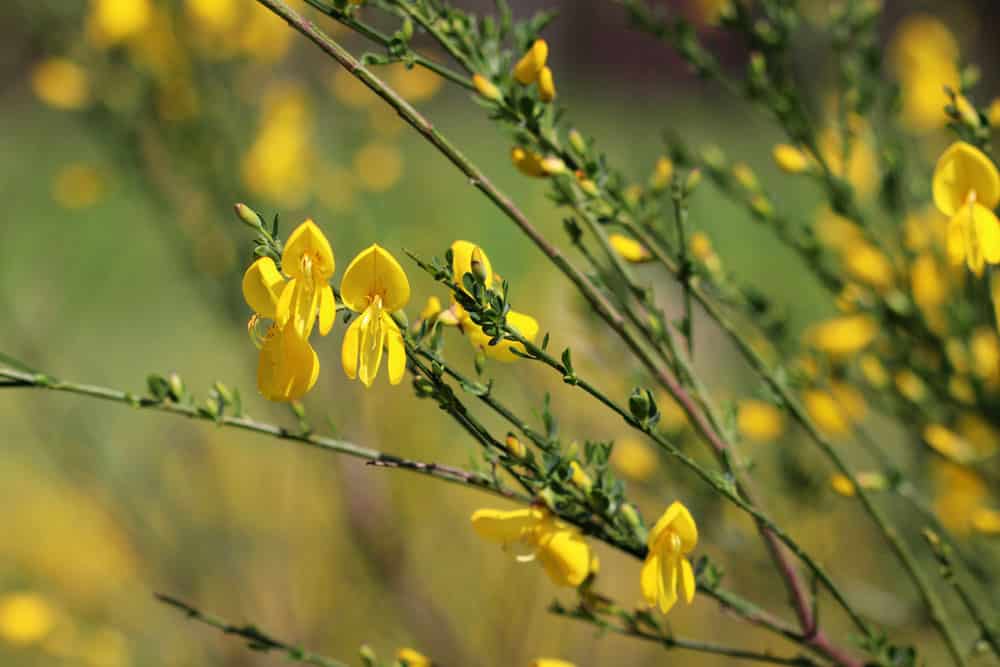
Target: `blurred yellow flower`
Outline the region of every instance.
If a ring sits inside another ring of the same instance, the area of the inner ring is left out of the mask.
[[[546,41],[542,39],[538,39],[532,45],[525,54],[516,64],[514,68],[514,75],[516,80],[523,85],[529,85],[536,82],[543,68],[545,68],[548,54],[548,46]]]
[[[570,462],[571,476],[570,481],[578,488],[588,494],[592,488],[593,482],[589,475],[576,460]]]
[[[646,262],[651,260],[652,256],[649,250],[638,241],[630,237],[617,233],[612,233],[608,235],[608,240],[613,250],[628,262],[637,263]]]
[[[831,248],[843,251],[851,244],[864,241],[861,229],[850,220],[834,212],[828,207],[824,206],[817,212],[814,225],[817,238],[825,245]]]
[[[354,209],[357,184],[357,178],[352,170],[342,166],[334,165],[321,165],[318,170],[317,183],[322,183],[321,187],[316,187],[316,195],[320,203],[334,213],[344,213]]]
[[[342,350],[342,362],[345,373],[351,379],[359,378],[366,387],[372,386],[380,366],[384,349],[388,348],[388,372],[390,384],[400,384],[405,373],[406,353],[402,333],[390,314],[405,307],[410,297],[410,287],[405,272],[393,256],[376,243],[357,255],[346,270],[341,283],[341,297],[345,305],[360,316],[355,318],[345,334]]]
[[[566,169],[565,164],[562,159],[556,156],[543,156],[533,151],[528,151],[520,147],[514,147],[511,151],[511,160],[515,167],[523,174],[531,177],[542,178],[563,173]]]
[[[502,545],[505,549],[514,549],[516,559],[520,562],[528,562],[537,558],[552,581],[559,586],[577,587],[586,579],[591,570],[593,563],[590,547],[581,535],[578,529],[557,519],[545,509],[533,507],[511,511],[480,509],[472,514],[471,520],[474,531],[483,539]]]
[[[983,507],[975,509],[971,517],[972,528],[977,532],[989,535],[1000,535],[1000,511]]]
[[[1000,174],[990,158],[972,145],[960,141],[952,144],[940,157],[935,168],[932,181],[934,202],[940,211],[949,218],[947,237],[948,253],[954,263],[960,263],[964,258],[970,270],[978,276],[982,275],[985,263],[1000,263],[1000,223],[993,211],[1000,200]]]
[[[292,43],[292,39],[295,33],[289,29],[287,23],[273,12],[257,2],[251,2],[241,14],[243,19],[239,36],[239,46],[244,53],[257,60],[266,63],[273,63],[282,58],[288,51]]]
[[[496,102],[502,102],[503,98],[503,93],[498,86],[497,86],[486,77],[478,73],[473,75],[472,79],[474,86],[479,94],[486,99]]]
[[[552,73],[550,67],[543,67],[539,73],[537,82],[541,101],[548,103],[553,101],[556,96],[556,90]]]
[[[213,32],[223,32],[233,27],[240,14],[239,0],[185,0],[185,10],[192,21],[197,25]]]
[[[667,156],[662,156],[657,159],[652,176],[649,181],[650,187],[655,191],[660,191],[666,188],[670,184],[674,170],[673,162]]]
[[[931,15],[919,13],[907,17],[898,26],[889,44],[889,63],[901,83],[903,107],[902,118],[912,129],[926,131],[941,127],[946,123],[947,117],[943,110],[948,100],[943,88],[947,85],[958,91],[960,80],[957,64],[959,56],[958,41],[945,24]]]
[[[902,396],[915,403],[920,403],[927,397],[927,387],[923,380],[915,373],[909,369],[904,369],[895,374],[894,381],[897,389]]]
[[[776,144],[772,150],[772,157],[779,168],[787,173],[795,174],[800,173],[809,168],[810,164],[809,157],[798,147],[787,144]]]
[[[881,491],[887,487],[888,482],[884,476],[877,472],[863,471],[855,474],[855,477],[860,487],[866,490]],[[838,473],[832,476],[830,480],[831,488],[837,493],[846,497],[851,497],[855,495],[856,491],[854,484],[847,476]]]
[[[889,375],[881,361],[874,354],[865,354],[859,360],[859,367],[867,382],[873,387],[878,388],[882,388],[886,386],[889,380]]]
[[[877,156],[868,137],[868,129],[858,122],[859,126],[849,139],[845,150],[845,143],[838,129],[832,126],[824,129],[819,136],[819,149],[831,171],[847,181],[863,196],[872,192],[878,181]],[[847,154],[847,163],[843,162],[845,153]]]
[[[82,67],[65,58],[49,58],[35,65],[31,72],[31,87],[36,96],[47,105],[64,110],[73,110],[82,108],[90,102],[90,86],[88,74]]]
[[[105,178],[101,171],[91,165],[83,163],[74,163],[62,167],[55,177],[52,188],[52,195],[54,200],[63,207],[69,209],[80,209],[92,206],[100,200],[105,190]]]
[[[432,98],[441,88],[443,84],[442,77],[429,69],[420,66],[408,67],[400,62],[388,67],[385,73],[385,80],[394,90],[411,103],[422,102]]]
[[[819,389],[810,389],[803,393],[803,403],[810,418],[821,432],[828,436],[833,437],[843,436],[850,431],[851,425],[847,415],[832,394]]]
[[[758,400],[748,399],[739,402],[737,417],[737,425],[741,434],[748,439],[760,442],[769,442],[780,436],[784,429],[784,422],[782,412],[773,404]]]
[[[931,462],[935,492],[933,508],[940,521],[950,531],[957,534],[967,534],[973,527],[972,520],[977,509],[983,506],[989,496],[988,487],[979,475],[967,467],[945,460],[939,459]]]
[[[890,259],[874,246],[866,241],[857,240],[848,243],[843,254],[843,261],[848,274],[855,279],[869,286],[881,291],[890,289],[894,283],[894,270]]]
[[[91,0],[90,12],[87,19],[88,34],[95,45],[103,47],[112,46],[136,36],[152,23],[153,15],[152,7],[149,0]]]
[[[947,459],[963,464],[968,463],[976,459],[976,451],[972,444],[954,432],[939,424],[928,424],[923,431],[923,436],[928,445]]]
[[[385,192],[394,186],[399,180],[402,174],[403,166],[402,154],[398,148],[389,144],[376,142],[372,142],[365,145],[355,154],[353,164],[358,180],[362,187],[373,192]]]
[[[424,309],[420,312],[419,319],[422,320],[429,320],[437,316],[442,310],[442,305],[440,299],[435,296],[429,296]]]
[[[313,170],[312,133],[312,116],[306,96],[300,89],[283,87],[277,89],[268,97],[260,130],[242,161],[242,175],[244,183],[251,192],[261,195],[288,208],[294,208],[303,204],[308,196],[312,185]]]
[[[7,593],[0,598],[0,638],[9,643],[19,646],[31,645],[44,639],[55,627],[57,614],[55,610],[44,596],[32,592]]]
[[[508,453],[516,458],[522,458],[526,456],[527,452],[525,445],[512,433],[508,433],[504,442],[505,447]]]
[[[432,661],[422,654],[411,648],[400,648],[396,654],[396,660],[401,663],[406,667],[431,667]]]
[[[337,66],[330,80],[330,86],[337,100],[346,106],[357,109],[367,107],[378,100],[377,96],[362,82],[341,66]]]
[[[677,432],[688,424],[687,415],[682,407],[668,392],[661,390],[656,397],[657,406],[660,412],[660,417],[659,426],[666,431],[672,433]]]
[[[923,310],[933,309],[943,304],[947,296],[947,276],[939,265],[935,256],[929,252],[924,252],[914,259],[910,271],[911,288],[915,303]]]
[[[692,567],[686,556],[697,546],[698,531],[694,520],[687,508],[679,501],[675,501],[665,511],[649,533],[648,542],[648,554],[642,568],[640,581],[643,597],[650,606],[658,606],[662,613],[668,613],[677,600],[678,583],[685,602],[690,603],[695,595],[696,584]]]
[[[806,331],[805,338],[808,343],[818,350],[837,358],[849,357],[867,347],[875,338],[878,334],[879,329],[877,321],[871,316],[866,314],[852,314],[829,319],[814,325]]]
[[[972,373],[983,380],[992,383],[996,381],[1000,372],[1000,340],[992,329],[980,327],[972,332],[969,346],[972,362]]]
[[[830,478],[830,487],[837,493],[846,497],[851,497],[855,495],[855,487],[851,480],[843,474],[837,473]]]
[[[642,481],[650,479],[656,472],[659,460],[655,452],[647,445],[631,437],[624,437],[615,442],[610,459],[610,463],[617,472],[624,477],[633,480]]]
[[[959,416],[956,423],[956,427],[961,436],[972,444],[978,458],[985,458],[993,456],[1000,445],[1000,435],[995,427],[986,419],[977,413],[967,412]]]

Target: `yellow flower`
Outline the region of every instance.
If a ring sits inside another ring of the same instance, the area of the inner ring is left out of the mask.
[[[570,461],[571,477],[571,482],[577,487],[585,492],[589,492],[592,487],[593,483],[590,477],[577,461]]]
[[[400,384],[405,371],[406,357],[402,333],[390,314],[405,307],[410,297],[410,286],[404,271],[395,258],[376,243],[354,258],[344,273],[341,285],[341,297],[347,307],[360,315],[350,325],[345,335],[342,350],[342,362],[345,373],[351,380],[359,377],[366,388],[371,386],[380,367],[384,348],[388,348],[388,371],[390,384]]]
[[[940,156],[934,171],[932,185],[934,202],[939,210],[949,218],[947,237],[948,253],[954,263],[960,263],[964,257],[968,266],[977,276],[982,275],[985,263],[1000,263],[1000,223],[993,211],[1000,199],[1000,174],[990,158],[975,147],[964,142],[955,142]]]
[[[652,256],[649,250],[638,241],[634,239],[618,233],[613,233],[608,236],[608,240],[613,250],[628,262],[637,263],[646,262],[651,260]]]
[[[975,472],[967,467],[944,460],[934,460],[932,464],[933,480],[936,494],[933,503],[935,513],[948,530],[958,534],[965,534],[973,527],[973,519],[977,509],[983,506],[989,497],[989,488],[983,479]]]
[[[877,321],[869,315],[863,314],[852,314],[827,320],[810,327],[806,334],[806,339],[813,347],[834,357],[841,358],[851,356],[868,346],[877,335],[879,330]]]
[[[73,110],[83,108],[90,101],[90,89],[88,75],[82,67],[65,58],[49,58],[36,65],[31,72],[31,88],[38,98],[48,105],[58,109]]]
[[[396,660],[407,667],[431,667],[432,663],[430,659],[412,648],[400,648],[396,654]]]
[[[776,439],[784,431],[783,417],[780,411],[773,404],[757,400],[746,400],[739,403],[737,418],[737,424],[740,432],[749,439],[761,442],[766,442]]]
[[[775,162],[782,171],[793,174],[800,173],[808,169],[810,164],[808,156],[800,149],[794,146],[786,144],[777,144],[772,151],[772,155]]]
[[[859,367],[863,375],[869,384],[876,388],[882,388],[888,383],[889,379],[888,373],[879,358],[872,354],[865,354],[859,360]]]
[[[973,513],[971,519],[972,528],[977,532],[990,535],[1000,535],[1000,511],[983,507],[979,507]]]
[[[839,473],[832,476],[830,480],[831,488],[837,493],[846,497],[851,497],[855,495],[855,488],[853,482],[845,475]]]
[[[472,78],[473,83],[478,93],[485,98],[495,102],[502,102],[503,98],[503,93],[499,88],[486,77],[477,73]]]
[[[943,126],[948,121],[943,109],[948,100],[943,88],[947,85],[958,90],[960,77],[956,63],[959,56],[958,42],[948,27],[935,17],[925,14],[915,14],[903,19],[892,38],[889,48],[889,62],[901,82],[903,107],[902,118],[913,129],[927,131]]]
[[[286,87],[269,93],[260,130],[241,161],[241,175],[246,188],[291,209],[303,204],[309,195],[314,176],[313,169],[315,162],[311,147],[312,115],[308,99],[302,89]]]
[[[520,459],[526,457],[527,451],[523,443],[512,433],[508,433],[505,439],[505,447],[510,455]]]
[[[277,323],[280,297],[289,284],[277,269],[273,260],[267,256],[255,261],[244,274],[242,285],[244,298],[255,313],[248,324],[252,331],[259,318],[275,320],[259,342],[260,350],[257,377],[258,389],[267,400],[286,402],[299,399],[313,387],[318,377],[320,367],[317,355],[306,339],[292,326]]]
[[[927,389],[923,380],[915,373],[909,369],[903,369],[896,374],[894,381],[897,389],[902,396],[915,403],[921,402],[927,396]]]
[[[537,558],[552,581],[559,586],[577,587],[586,579],[591,570],[592,560],[590,547],[576,528],[557,519],[545,509],[534,507],[506,512],[492,509],[481,509],[474,512],[471,518],[473,529],[482,538],[501,545],[505,548],[516,548],[515,556],[519,562],[527,562]]]
[[[239,16],[240,9],[236,0],[186,0],[185,5],[186,13],[194,23],[203,28],[214,33],[220,33],[232,28]]]
[[[850,422],[845,412],[834,397],[830,393],[817,389],[810,389],[803,394],[803,402],[808,414],[819,430],[829,436],[834,437],[844,435],[850,431]]]
[[[35,593],[22,592],[6,594],[0,598],[0,638],[12,644],[23,646],[33,644],[45,638],[52,630],[56,621],[56,612],[45,598]]]
[[[149,0],[92,0],[90,13],[88,17],[88,31],[90,36],[98,46],[111,46],[135,36],[142,31],[152,22],[153,14]]]
[[[419,315],[419,320],[430,320],[437,316],[442,310],[442,305],[439,298],[435,296],[430,296],[424,308]]]
[[[879,491],[885,490],[887,486],[888,482],[884,476],[879,473],[870,471],[864,471],[855,474],[855,477],[860,487],[866,490]],[[831,488],[837,493],[846,497],[854,496],[856,492],[853,482],[846,476],[838,473],[832,476],[830,480]]]
[[[978,458],[976,448],[969,442],[954,432],[939,424],[930,424],[924,427],[923,436],[928,445],[943,456],[958,463],[967,464]]]
[[[403,171],[403,159],[400,151],[395,145],[379,142],[371,142],[366,144],[355,154],[353,164],[359,183],[366,189],[372,192],[384,192],[392,188],[399,180]]]
[[[461,329],[473,346],[482,350],[486,355],[501,361],[508,362],[516,361],[519,357],[510,350],[515,349],[523,353],[525,349],[522,343],[504,339],[499,341],[494,345],[490,345],[491,337],[486,335],[480,326],[472,321],[465,309],[455,301],[451,307]],[[491,288],[494,278],[491,262],[482,248],[468,241],[458,240],[451,245],[452,257],[452,268],[454,280],[461,287],[463,276],[468,273],[479,274],[486,289]],[[530,316],[512,310],[507,313],[506,322],[526,339],[533,342],[539,330],[538,322]]]
[[[915,302],[922,310],[931,310],[944,303],[947,296],[947,278],[933,254],[929,252],[924,252],[914,259],[910,271],[911,288]]]
[[[519,60],[514,69],[514,75],[517,81],[524,85],[529,85],[537,81],[546,64],[548,52],[548,46],[545,40],[539,38],[532,45],[524,56]]]
[[[556,156],[543,156],[533,151],[528,151],[520,147],[514,147],[511,151],[511,159],[516,168],[523,174],[531,177],[542,178],[563,173],[567,170],[564,161]]]
[[[333,292],[328,280],[332,277],[335,266],[333,251],[323,232],[312,220],[308,219],[296,228],[286,241],[282,255],[282,269],[291,279],[283,286],[276,310],[276,320],[283,328],[289,321],[302,339],[308,339],[318,315],[320,335],[326,335],[333,326],[336,310]]]
[[[1000,370],[1000,340],[993,331],[985,327],[979,327],[972,333],[969,345],[972,361],[972,368],[973,374],[986,381],[994,382]]]
[[[431,99],[442,88],[443,80],[438,74],[424,67],[408,67],[402,63],[397,63],[388,67],[386,71],[386,77],[391,87],[409,102],[416,103]]]
[[[679,501],[675,501],[666,510],[650,532],[648,540],[648,554],[642,568],[640,582],[643,596],[650,606],[658,605],[662,613],[667,613],[677,601],[678,582],[685,601],[689,604],[693,599],[696,587],[692,566],[686,557],[696,546],[698,538],[697,527],[688,509]]]
[[[575,664],[564,660],[552,658],[539,658],[531,662],[531,667],[576,667]]]
[[[857,280],[878,290],[887,290],[893,286],[894,280],[894,269],[889,259],[873,245],[865,241],[853,241],[847,245],[844,251],[843,259],[847,273]]]
[[[52,191],[53,199],[63,207],[69,209],[79,209],[88,207],[97,203],[103,195],[105,188],[105,178],[101,171],[90,165],[82,163],[72,163],[59,170],[54,181]]]
[[[654,451],[648,446],[631,437],[626,437],[617,441],[614,445],[610,459],[611,464],[619,474],[627,478],[640,481],[649,479],[656,472],[658,465],[658,458]]]
[[[666,188],[670,184],[674,170],[673,162],[667,156],[661,156],[657,161],[653,173],[650,178],[650,187],[656,191],[660,191]]]

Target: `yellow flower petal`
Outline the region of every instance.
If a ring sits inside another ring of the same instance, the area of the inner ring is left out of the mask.
[[[576,667],[575,664],[564,660],[551,658],[539,658],[531,662],[531,667]]]
[[[991,159],[977,148],[967,143],[959,141],[952,144],[940,157],[935,168],[932,181],[933,199],[940,211],[946,215],[953,216],[967,202],[970,192],[975,192],[975,200],[989,209],[995,208],[1000,199],[1000,174]]]
[[[386,320],[385,327],[387,332],[386,336],[387,358],[388,372],[390,384],[397,385],[402,381],[406,368],[406,352],[402,334],[399,328],[387,312],[382,315]]]
[[[617,233],[613,233],[608,236],[608,240],[614,251],[627,261],[635,263],[644,262],[651,260],[652,256],[649,250],[638,241],[632,238]]]
[[[661,564],[658,581],[658,600],[661,613],[665,614],[669,612],[677,601],[678,567],[676,559],[661,559]]]
[[[357,377],[360,343],[360,333],[361,317],[353,319],[346,332],[342,343],[341,354],[342,366],[346,376],[350,379],[356,379]]]
[[[682,594],[686,602],[690,604],[692,601],[696,591],[696,583],[695,578],[691,564],[686,558],[681,558],[680,564],[681,566],[681,572],[680,585]]]
[[[291,317],[293,299],[297,282],[296,278],[286,282],[282,288],[276,307],[276,312],[275,319],[279,326],[284,327]]]
[[[253,311],[263,317],[271,319],[277,319],[277,306],[285,280],[278,270],[273,260],[268,257],[260,257],[245,272],[242,282],[242,289],[244,298]]]
[[[640,574],[640,586],[643,597],[648,605],[652,606],[656,605],[659,597],[660,562],[660,558],[656,553],[651,553],[644,562]]]
[[[451,246],[452,256],[452,268],[454,281],[461,286],[464,274],[472,272],[472,256],[478,246],[470,242],[462,240],[455,240]],[[482,273],[486,288],[492,287],[493,277],[493,270],[488,256],[479,248],[479,257],[482,264]]]
[[[432,663],[430,659],[412,648],[401,648],[396,655],[396,660],[403,663],[407,667],[431,667]]]
[[[45,103],[55,108],[67,110],[82,109],[91,99],[89,79],[86,70],[70,60],[63,58],[50,58],[35,66],[31,72],[31,83],[34,93]]]
[[[319,331],[321,335],[327,335],[332,328],[336,315],[336,305],[332,288],[328,285],[324,285],[319,292]]]
[[[389,252],[374,243],[355,257],[345,271],[341,284],[341,297],[348,307],[356,312],[363,312],[377,295],[382,300],[382,309],[391,312],[401,309],[408,303],[410,296],[410,286],[406,275],[399,263]]]
[[[867,314],[855,314],[830,319],[813,326],[806,333],[806,339],[814,348],[836,357],[846,357],[858,352],[872,342],[879,332],[878,322]]]
[[[697,544],[698,534],[695,522],[688,509],[679,501],[674,501],[664,512],[649,533],[648,546],[650,550],[654,549],[667,530],[672,531],[677,534],[681,541],[681,553],[687,553],[693,550]]]
[[[307,278],[304,272],[307,262],[313,274],[317,279],[326,280],[334,274],[335,262],[333,252],[329,242],[321,230],[311,219],[307,219],[295,229],[286,241],[282,257],[282,270],[292,278]]]
[[[568,529],[560,529],[547,534],[540,540],[537,558],[555,585],[575,587],[583,583],[590,571],[591,555],[589,544],[575,531]]]
[[[466,318],[462,323],[462,329],[467,335],[471,344],[480,349],[488,356],[502,362],[514,362],[520,358],[510,350],[515,349],[521,352],[525,352],[524,344],[505,339],[499,341],[494,345],[490,345],[491,338],[485,334],[480,326]],[[534,342],[539,330],[538,322],[531,316],[513,311],[509,311],[506,320],[507,324],[527,340]]]
[[[491,509],[481,509],[474,512],[471,517],[471,521],[474,531],[481,537],[489,541],[503,545],[509,544],[521,540],[525,532],[535,527],[545,516],[542,510],[535,508],[529,508],[510,511],[506,511]]]
[[[548,67],[543,67],[538,74],[538,85],[541,101],[547,103],[552,102],[556,96],[556,90],[551,69]]]
[[[737,417],[738,430],[749,439],[760,442],[766,442],[776,439],[784,431],[784,420],[781,411],[771,403],[757,400],[744,400],[739,403]]]

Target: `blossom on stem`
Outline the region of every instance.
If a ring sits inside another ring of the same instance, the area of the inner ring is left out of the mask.
[[[990,158],[977,148],[967,143],[959,141],[952,144],[939,158],[934,171],[932,184],[933,198],[938,209],[949,218],[947,237],[948,256],[957,264],[964,259],[969,269],[978,276],[982,275],[986,263],[1000,263],[1000,223],[993,211],[1000,201],[1000,173]]]
[[[405,307],[410,297],[410,286],[404,271],[397,261],[389,252],[374,244],[356,256],[346,270],[341,283],[341,297],[345,306],[359,315],[350,325],[345,335],[342,350],[342,364],[346,375],[352,379],[359,378],[366,387],[371,387],[382,361],[383,351],[387,349],[389,382],[394,385],[400,383],[405,372],[406,356],[402,333],[390,314]]]
[[[594,564],[589,546],[580,533],[578,529],[559,520],[547,510],[538,507],[510,511],[480,509],[472,514],[471,520],[474,531],[484,539],[515,551],[515,558],[520,562],[528,562],[537,559],[553,582],[560,586],[577,587],[586,579]]]
[[[331,246],[319,227],[311,220],[306,220],[288,237],[282,256],[282,269],[291,278],[283,287],[277,307],[277,321],[282,328],[289,322],[302,339],[307,339],[318,317],[320,335],[326,335],[333,326],[336,310],[332,288],[327,282],[334,272],[335,262]]]
[[[648,534],[648,555],[642,568],[640,582],[643,596],[650,606],[658,605],[662,613],[668,613],[677,600],[678,585],[686,602],[690,603],[694,597],[696,586],[692,567],[686,556],[695,548],[698,538],[697,527],[688,509],[679,501],[675,501],[666,510]]]

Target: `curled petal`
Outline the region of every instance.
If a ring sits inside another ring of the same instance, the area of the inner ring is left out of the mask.
[[[680,586],[682,594],[686,603],[691,604],[696,591],[696,584],[692,566],[690,562],[685,558],[681,558],[681,569]]]
[[[651,553],[644,562],[640,575],[640,584],[642,595],[648,605],[653,606],[657,604],[659,596],[659,580],[660,558],[656,553]]]
[[[381,363],[385,344],[386,330],[383,313],[375,303],[371,306],[358,318],[360,331],[358,377],[366,387],[371,387],[374,381]]]
[[[275,320],[280,327],[284,327],[291,318],[293,302],[298,281],[297,279],[292,279],[285,283],[280,294],[276,307]]]
[[[511,349],[516,349],[520,352],[525,353],[524,345],[518,342],[502,339],[494,345],[490,345],[491,338],[485,334],[481,327],[467,318],[462,323],[463,331],[467,333],[470,343],[476,347],[482,349],[487,356],[503,362],[512,362],[520,359]],[[513,311],[507,313],[507,324],[514,329],[526,339],[533,342],[537,335],[539,328],[537,321],[531,316]]]
[[[335,262],[333,252],[329,242],[321,230],[312,220],[308,219],[296,228],[288,238],[285,245],[282,256],[282,268],[290,276],[294,278],[309,278],[302,273],[303,257],[308,256],[312,263],[311,268],[314,276],[321,280],[326,280],[334,274]]]
[[[341,297],[348,307],[356,312],[363,312],[377,295],[381,298],[383,308],[391,312],[401,309],[408,303],[410,296],[410,286],[405,273],[395,258],[388,251],[374,244],[357,255],[345,271],[341,284]]]
[[[537,556],[539,561],[552,581],[559,586],[577,587],[585,580],[589,573],[592,559],[589,545],[576,531],[567,529],[545,534],[540,541]]]
[[[519,60],[514,69],[514,75],[518,82],[522,84],[527,85],[534,82],[545,65],[547,60],[548,50],[547,42],[541,39],[537,39],[532,45],[524,56]]]
[[[312,347],[291,328],[280,329],[275,326],[268,333],[261,347],[258,368],[258,388],[268,400],[285,402],[299,399],[312,388],[317,380],[320,366],[318,358]]]
[[[470,242],[462,240],[457,240],[451,245],[452,257],[452,266],[454,281],[461,286],[464,274],[472,272],[472,256],[478,246]],[[491,287],[493,279],[493,271],[489,258],[480,247],[479,254],[483,267],[484,284],[487,288]]]
[[[278,302],[285,280],[270,257],[260,257],[248,268],[243,277],[242,284],[242,289],[245,300],[254,311],[262,317],[275,320]]]
[[[358,364],[360,344],[360,318],[356,318],[348,327],[343,340],[341,354],[342,366],[346,376],[352,380],[357,378]]]
[[[336,312],[336,306],[332,289],[329,285],[324,285],[321,289],[319,295],[319,331],[321,335],[327,335],[332,328],[335,320]]]
[[[661,559],[661,564],[658,581],[658,600],[660,609],[663,614],[667,614],[677,601],[678,567],[677,559]]]
[[[536,507],[511,511],[506,511],[491,509],[480,509],[472,514],[471,521],[474,531],[482,538],[492,542],[504,545],[522,540],[528,533],[539,525],[544,519],[544,512]]]
[[[386,344],[387,350],[388,372],[390,384],[395,385],[399,384],[402,380],[404,376],[406,367],[406,352],[402,334],[399,328],[391,318],[388,313],[384,313],[386,333]]]

